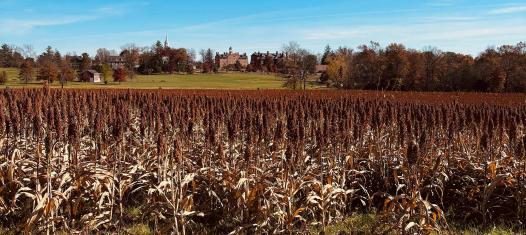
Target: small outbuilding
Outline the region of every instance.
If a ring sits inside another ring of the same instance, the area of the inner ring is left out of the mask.
[[[318,73],[322,73],[327,71],[328,67],[327,65],[316,65],[316,72]]]
[[[94,70],[85,70],[81,75],[81,80],[85,82],[98,83],[102,82],[101,78],[101,74]]]

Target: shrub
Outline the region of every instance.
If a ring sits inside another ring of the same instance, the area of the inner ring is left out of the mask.
[[[6,71],[2,71],[0,74],[0,84],[5,84],[8,80],[8,76]]]

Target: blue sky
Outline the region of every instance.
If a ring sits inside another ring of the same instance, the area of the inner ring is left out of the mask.
[[[217,51],[226,51],[229,46],[233,46],[235,50],[250,53],[254,51],[275,51],[281,49],[283,44],[289,41],[296,41],[313,52],[321,52],[325,45],[355,47],[373,40],[385,45],[391,42],[401,42],[412,48],[421,49],[427,46],[434,46],[444,50],[468,53],[475,55],[489,46],[515,43],[526,40],[526,1],[509,0],[432,0],[428,1],[360,0],[206,0],[167,1],[153,0],[102,1],[98,0],[0,0],[0,42],[20,46],[31,43],[39,54],[48,44],[64,53],[81,53],[86,51],[92,54],[100,47],[118,50],[123,44],[134,43],[140,46],[148,46],[168,35],[171,46],[199,49],[209,47]]]

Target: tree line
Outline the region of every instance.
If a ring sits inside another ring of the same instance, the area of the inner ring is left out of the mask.
[[[193,73],[195,57],[195,53],[192,49],[188,50],[184,48],[172,48],[157,41],[152,47],[139,47],[134,44],[128,44],[122,47],[120,53],[103,48],[98,49],[94,58],[87,53],[83,53],[79,56],[67,54],[63,55],[57,50],[49,46],[41,54],[37,55],[30,45],[23,48],[3,44],[0,48],[0,67],[8,68],[10,67],[19,68],[19,79],[23,82],[27,83],[34,80],[45,81],[52,83],[56,81],[63,83],[70,81],[88,81],[85,72],[89,70],[94,70],[100,73],[105,81],[109,81],[112,77],[115,82],[122,82],[129,78],[133,79],[137,73],[143,74],[170,73],[178,72]],[[0,74],[0,83],[7,81],[7,74]]]
[[[431,46],[422,50],[409,49],[402,44],[394,43],[384,47],[375,42],[355,48],[341,47],[334,50],[327,45],[322,55],[316,55],[300,47],[295,41],[284,45],[280,54],[264,54],[246,68],[247,71],[276,73],[285,78],[285,85],[292,88],[304,87],[308,77],[319,72],[316,68],[317,64],[325,65],[326,70],[319,75],[320,82],[325,83],[329,86],[346,89],[421,91],[466,91],[489,92],[526,92],[526,43],[522,42],[512,45],[505,45],[485,50],[476,57],[459,53],[442,51]],[[98,49],[94,58],[85,52],[81,56],[61,55],[59,51],[49,47],[41,54],[37,56],[29,45],[19,48],[3,44],[0,48],[0,67],[20,67],[19,78],[23,81],[39,80],[67,82],[75,80],[84,81],[83,72],[92,69],[100,72],[106,82],[113,76],[114,81],[124,81],[128,78],[133,78],[135,74],[182,73],[192,74],[196,68],[204,73],[218,72],[213,49],[208,49],[199,51],[201,59],[196,61],[196,53],[193,49],[173,48],[158,41],[150,47],[139,47],[134,44],[129,44],[122,47],[120,53],[103,48]],[[2,73],[0,81],[7,80]]]
[[[393,43],[384,48],[374,41],[369,44],[360,46],[355,50],[344,46],[334,50],[327,46],[321,58],[321,64],[327,65],[327,71],[321,76],[321,80],[337,87],[352,89],[384,90],[419,91],[466,91],[489,92],[526,92],[526,43],[522,42],[515,45],[505,45],[494,48],[489,48],[475,57],[455,52],[444,52],[436,48],[426,48],[422,50],[408,49],[402,44]]]

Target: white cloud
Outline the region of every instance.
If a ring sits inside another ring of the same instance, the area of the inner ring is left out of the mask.
[[[107,5],[100,7],[93,11],[93,13],[98,15],[101,17],[109,15],[122,15],[134,9],[146,7],[150,6],[150,2],[146,1],[142,1],[144,2],[132,2],[128,3],[116,4]]]
[[[515,13],[526,12],[526,5],[516,5],[514,6],[504,7],[495,9],[489,12],[489,13],[494,15],[505,14],[510,14]]]
[[[454,22],[462,22],[478,20],[480,18],[468,16],[439,16],[437,17],[423,17],[421,20],[426,23],[435,23]]]
[[[509,43],[515,43],[521,39],[526,31],[526,25],[523,25],[519,22],[507,21],[475,20],[461,21],[460,21],[443,22],[439,21],[426,23],[408,24],[379,24],[360,26],[353,26],[313,27],[296,30],[296,34],[301,38],[300,42],[309,42],[321,44],[329,44],[354,46],[367,42],[371,40],[383,43],[391,43],[396,42],[403,43],[412,48],[428,45],[438,46],[442,49],[475,54],[483,50],[486,45],[499,45]]]
[[[106,7],[101,7],[95,10],[96,13],[105,14],[114,15],[118,15],[123,13],[123,10],[112,6],[104,6]]]
[[[94,20],[110,16],[123,15],[137,4],[121,4],[119,5],[108,5],[97,8],[94,10],[89,10],[86,12],[75,15],[65,16],[59,16],[49,15],[31,18],[17,19],[19,18],[5,19],[0,19],[0,34],[24,34],[29,32],[38,27],[54,26],[71,24]],[[144,7],[150,4],[146,2],[141,2],[137,5]],[[35,9],[26,9],[26,13],[36,13]]]
[[[445,7],[452,6],[456,4],[457,0],[436,0],[429,3],[428,4],[429,6],[436,7]]]
[[[44,18],[38,19],[34,19],[22,20],[16,19],[0,20],[0,33],[13,34],[21,34],[26,33],[32,30],[37,27],[50,26],[63,25],[75,23],[84,21],[93,20],[97,18],[96,16],[70,16],[66,17],[49,19]]]
[[[368,38],[373,39],[377,38],[394,39],[404,39],[428,41],[433,41],[442,40],[446,41],[455,40],[464,40],[482,38],[496,38],[506,36],[520,35],[526,32],[526,26],[514,25],[506,26],[494,25],[496,26],[476,27],[471,24],[458,25],[450,24],[422,24],[418,25],[405,26],[391,25],[386,25],[368,26],[344,28],[329,28],[322,30],[308,30],[298,32],[303,35],[303,39],[310,40],[323,40],[353,38]]]
[[[345,28],[335,27],[327,28],[320,30],[301,30],[299,33],[303,35],[303,39],[310,40],[330,40],[337,39],[356,38],[360,38],[365,36],[369,36],[377,33],[386,32],[391,27],[381,26],[362,26],[358,27]]]

